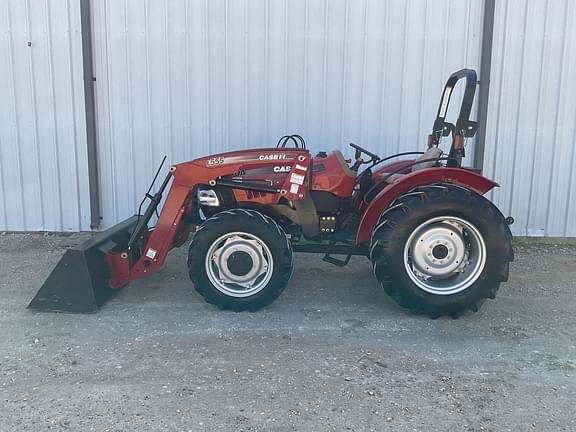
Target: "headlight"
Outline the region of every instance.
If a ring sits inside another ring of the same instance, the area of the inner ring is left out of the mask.
[[[220,206],[220,202],[218,196],[214,190],[210,189],[198,189],[197,196],[199,204],[206,206],[215,207]]]

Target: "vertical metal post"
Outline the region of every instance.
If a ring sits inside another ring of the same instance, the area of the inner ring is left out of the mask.
[[[97,140],[95,101],[93,65],[92,37],[91,20],[91,9],[90,0],[80,0],[81,27],[82,43],[83,69],[85,112],[87,147],[89,184],[91,229],[98,229],[100,224],[100,206],[99,186],[98,163]]]
[[[484,5],[483,30],[481,53],[480,75],[479,86],[479,95],[478,116],[479,126],[474,155],[474,159],[475,167],[482,170],[484,165],[485,144],[486,136],[486,128],[488,107],[491,67],[495,12],[495,0],[485,0]]]

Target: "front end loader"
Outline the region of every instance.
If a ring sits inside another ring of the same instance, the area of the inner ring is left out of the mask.
[[[378,282],[396,302],[414,312],[435,317],[445,315],[456,317],[468,310],[477,310],[486,298],[494,298],[501,282],[507,280],[509,265],[513,258],[509,225],[513,219],[507,218],[483,195],[497,185],[474,170],[462,167],[466,138],[473,137],[479,124],[469,119],[477,83],[474,70],[464,69],[451,75],[444,88],[441,101],[425,151],[401,153],[383,158],[353,143],[354,158],[347,161],[340,151],[321,152],[312,157],[301,135],[283,136],[275,147],[228,152],[173,165],[155,194],[146,193],[149,203],[146,210],[95,236],[79,246],[68,250],[29,305],[31,309],[72,312],[94,312],[120,288],[162,267],[169,251],[186,243],[191,235],[187,264],[194,287],[207,301],[223,309],[238,311],[254,311],[275,301],[288,284],[293,268],[293,252],[322,253],[325,261],[338,266],[346,265],[353,254],[370,258]],[[466,81],[458,120],[453,125],[445,120],[454,87],[462,78]],[[149,225],[167,189],[166,199],[154,228]],[[452,137],[447,155],[439,148],[443,137]]]

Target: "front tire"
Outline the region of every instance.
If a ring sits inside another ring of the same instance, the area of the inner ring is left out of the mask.
[[[189,247],[188,262],[189,274],[196,290],[209,303],[216,305],[221,309],[237,311],[255,311],[273,302],[284,290],[291,276],[293,267],[293,255],[291,245],[282,228],[271,218],[257,211],[248,209],[233,209],[221,212],[206,220],[194,234]]]
[[[467,310],[477,311],[486,298],[494,298],[501,282],[507,280],[509,263],[513,258],[510,232],[502,214],[491,202],[475,192],[453,185],[437,185],[418,188],[400,197],[382,215],[373,232],[370,253],[375,275],[386,292],[398,303],[416,313],[437,317],[445,315],[457,317]]]

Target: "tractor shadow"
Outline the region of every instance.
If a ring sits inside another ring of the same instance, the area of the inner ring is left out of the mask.
[[[435,339],[454,333],[456,337],[461,337],[460,332],[485,333],[479,323],[487,318],[481,313],[467,313],[458,321],[445,317],[433,321],[428,316],[416,315],[396,304],[376,282],[369,259],[354,256],[346,267],[337,267],[322,260],[322,255],[308,254],[295,254],[293,277],[283,294],[272,304],[255,312],[239,312],[223,311],[208,303],[195,291],[187,273],[185,248],[171,253],[164,267],[156,273],[137,281],[124,289],[116,298],[104,307],[103,314],[114,318],[121,312],[126,312],[155,331],[206,332],[210,334],[234,335],[243,334],[260,335],[264,334],[319,337],[334,336],[370,341],[393,336],[409,342],[417,333]]]
[[[322,255],[310,254],[295,254],[293,276],[285,291],[273,304],[253,315],[270,312],[278,314],[299,312],[306,320],[320,320],[331,314],[337,319],[343,310],[350,311],[351,316],[360,311],[391,315],[406,314],[393,300],[389,298],[376,281],[369,260],[363,257],[353,257],[346,267],[338,267],[322,261]],[[213,306],[205,303],[203,298],[195,291],[187,273],[185,248],[171,252],[164,267],[154,274],[135,282],[123,290],[116,300],[128,304],[144,306],[148,304],[184,305],[218,313],[223,313]],[[350,327],[362,327],[362,322],[350,322]]]

